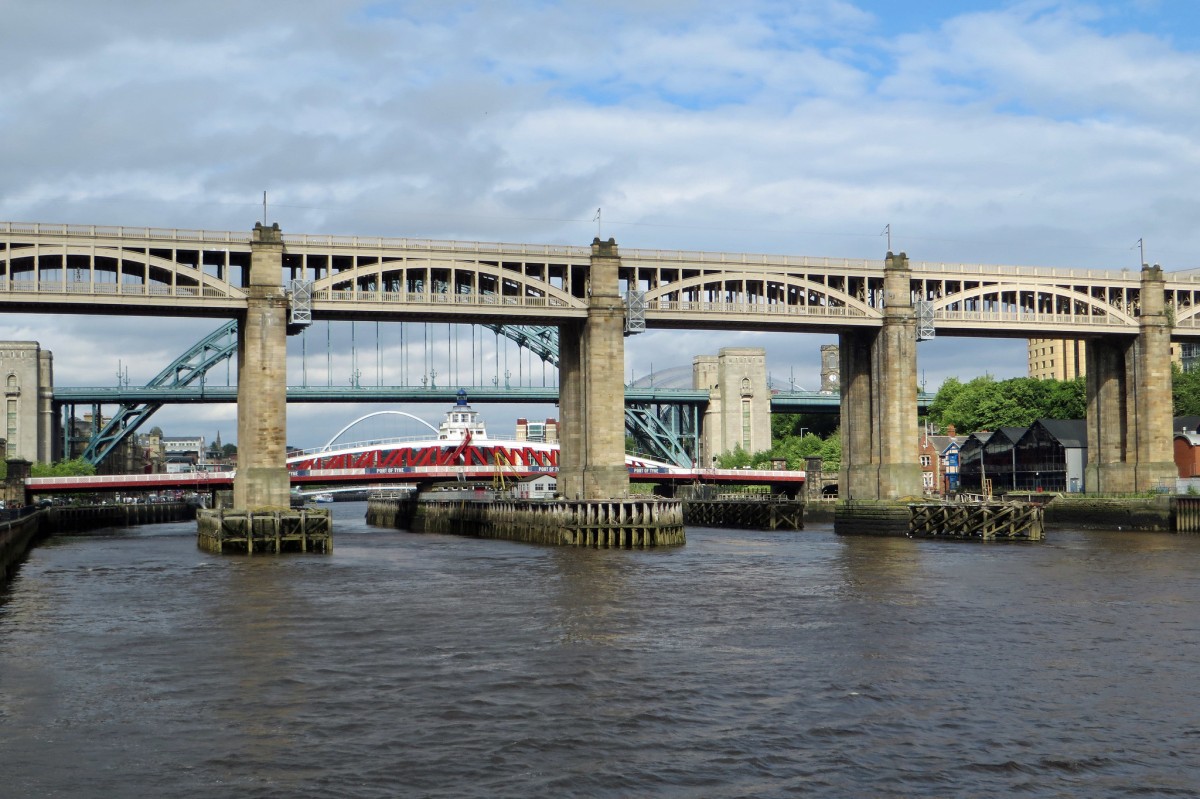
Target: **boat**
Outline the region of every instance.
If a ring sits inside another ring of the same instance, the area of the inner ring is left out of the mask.
[[[311,496],[311,501],[320,504],[331,503],[335,501],[332,493],[320,493]]]

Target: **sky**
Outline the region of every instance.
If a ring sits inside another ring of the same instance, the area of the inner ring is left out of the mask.
[[[0,220],[245,231],[266,214],[285,231],[585,245],[598,233],[622,246],[882,259],[888,244],[917,261],[1136,269],[1142,256],[1170,271],[1200,267],[1200,37],[1200,5],[1188,0],[999,1],[747,0],[737,3],[664,0],[437,2],[334,0],[163,2],[148,0],[0,0],[5,68],[0,79]],[[507,370],[540,385],[541,363],[525,363],[483,331],[338,325],[315,324],[306,339],[289,341],[289,383],[323,383],[416,384],[437,369],[439,383],[499,380]],[[217,321],[6,314],[0,320],[0,340],[36,340],[53,352],[59,385],[143,384],[217,325]],[[775,387],[817,388],[820,346],[835,336],[652,331],[626,340],[627,382],[730,346],[763,346]],[[919,345],[919,380],[932,391],[947,377],[1024,376],[1027,357],[1022,339],[939,339]],[[288,443],[314,447],[371,407],[291,405]],[[237,438],[233,406],[166,408],[153,418],[169,434]],[[493,433],[510,433],[516,416],[556,416],[553,406],[481,406]],[[442,407],[399,407],[437,423]],[[461,348],[479,347],[482,366],[469,366]],[[431,334],[437,354],[421,354]]]

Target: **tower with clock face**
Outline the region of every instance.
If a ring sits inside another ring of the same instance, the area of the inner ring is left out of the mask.
[[[820,349],[821,359],[821,374],[820,393],[836,394],[840,392],[840,371],[839,346],[831,343],[830,345],[821,345]]]

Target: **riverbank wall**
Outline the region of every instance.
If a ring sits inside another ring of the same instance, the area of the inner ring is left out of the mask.
[[[31,549],[49,535],[57,533],[81,534],[100,529],[195,519],[196,507],[187,503],[153,503],[151,504],[88,506],[62,506],[34,510],[29,508],[20,513],[9,511],[10,518],[0,522],[0,574],[5,581],[12,575]]]
[[[40,513],[34,512],[0,523],[0,582],[6,582],[16,570],[27,554],[46,534],[49,525],[45,525]]]
[[[1178,529],[1175,522],[1177,500],[1184,499],[1169,495],[1159,495],[1151,497],[1101,497],[1089,495],[1053,495],[1045,504],[1045,523],[1048,528],[1061,527],[1131,531],[1174,531]]]
[[[91,506],[56,506],[39,511],[44,515],[50,533],[84,533],[98,529],[128,527],[196,519],[197,505],[183,502],[166,502]]]

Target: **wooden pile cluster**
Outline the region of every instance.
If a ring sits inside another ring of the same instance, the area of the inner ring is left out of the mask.
[[[202,510],[197,514],[198,544],[200,548],[213,553],[239,554],[301,552],[332,553],[332,521],[329,508],[306,508],[298,510]]]
[[[683,545],[685,541],[682,507],[678,500],[629,500],[554,501],[498,501],[418,502],[412,525],[412,531],[452,534],[521,541],[534,544],[612,548],[640,548]]]
[[[803,529],[805,502],[781,497],[748,495],[744,498],[732,499],[688,499],[683,501],[683,516],[685,524],[692,526],[745,529],[798,531]]]
[[[1044,535],[1043,506],[1032,503],[994,501],[973,503],[930,503],[910,504],[909,536],[916,538],[947,538],[973,540],[1011,540],[1030,541],[1041,540]]]

